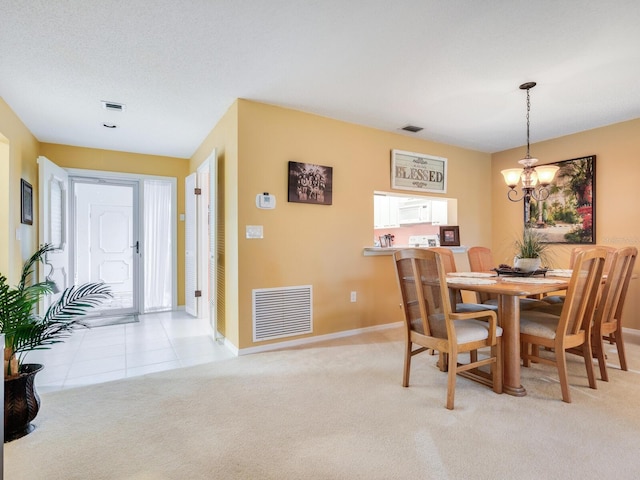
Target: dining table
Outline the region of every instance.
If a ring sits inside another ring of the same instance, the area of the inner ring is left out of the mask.
[[[526,390],[521,384],[520,331],[520,297],[536,296],[568,289],[570,277],[564,270],[562,276],[554,276],[547,274],[543,276],[536,275],[526,276],[505,276],[490,272],[458,272],[447,275],[447,285],[452,290],[462,290],[498,294],[498,323],[503,330],[502,337],[503,359],[503,392],[515,396],[526,396]]]

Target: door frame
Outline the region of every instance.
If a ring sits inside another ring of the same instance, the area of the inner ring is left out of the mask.
[[[172,310],[176,310],[178,303],[178,279],[177,256],[177,178],[173,177],[144,174],[137,174],[118,172],[93,170],[72,168],[67,168],[66,171],[70,177],[78,178],[78,177],[103,179],[111,181],[135,181],[139,182],[138,194],[139,219],[143,219],[144,203],[144,180],[160,180],[165,181],[171,184],[172,193],[171,212],[171,242],[172,248],[171,255],[172,269],[173,273],[172,278]],[[144,267],[144,263],[141,259],[139,270],[140,271],[138,288],[140,293],[139,299],[140,313],[144,313],[144,280],[145,276]],[[139,225],[139,240],[141,245],[144,245],[145,234],[143,226],[144,222],[140,220]],[[75,250],[69,253],[75,257]]]

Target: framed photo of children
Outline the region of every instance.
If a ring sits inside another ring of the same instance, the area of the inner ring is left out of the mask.
[[[596,197],[595,192],[596,155],[592,155],[583,157],[550,163],[559,167],[554,179],[548,187],[549,197],[539,202],[532,197],[529,206],[529,222],[528,227],[536,228],[543,242],[548,243],[581,244],[595,244],[596,213],[595,204]]]
[[[292,202],[325,205],[332,205],[332,189],[333,179],[332,175],[333,171],[332,167],[313,164],[289,161],[288,166],[288,201]]]

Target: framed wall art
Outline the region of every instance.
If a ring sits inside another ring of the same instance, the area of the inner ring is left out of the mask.
[[[291,202],[327,205],[332,205],[332,186],[333,180],[332,175],[333,171],[332,167],[289,161],[288,166],[288,201]]]
[[[440,246],[460,246],[459,226],[440,226]]]
[[[447,189],[447,158],[393,149],[392,151],[391,166],[391,187],[394,189],[438,193],[446,193]]]
[[[23,179],[21,179],[21,223],[29,225],[33,225],[33,190],[32,185]]]
[[[595,243],[596,210],[595,205],[595,189],[596,155],[591,155],[578,158],[556,162],[551,164],[560,167],[553,181],[549,186],[549,197],[542,201],[538,201],[532,198],[529,205],[530,222],[528,226],[537,229],[544,243],[591,244]]]

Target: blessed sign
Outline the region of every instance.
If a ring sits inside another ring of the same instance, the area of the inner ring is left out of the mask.
[[[447,160],[446,158],[398,150],[392,150],[391,175],[392,182],[391,187],[395,189],[425,192],[446,193],[447,169]]]

